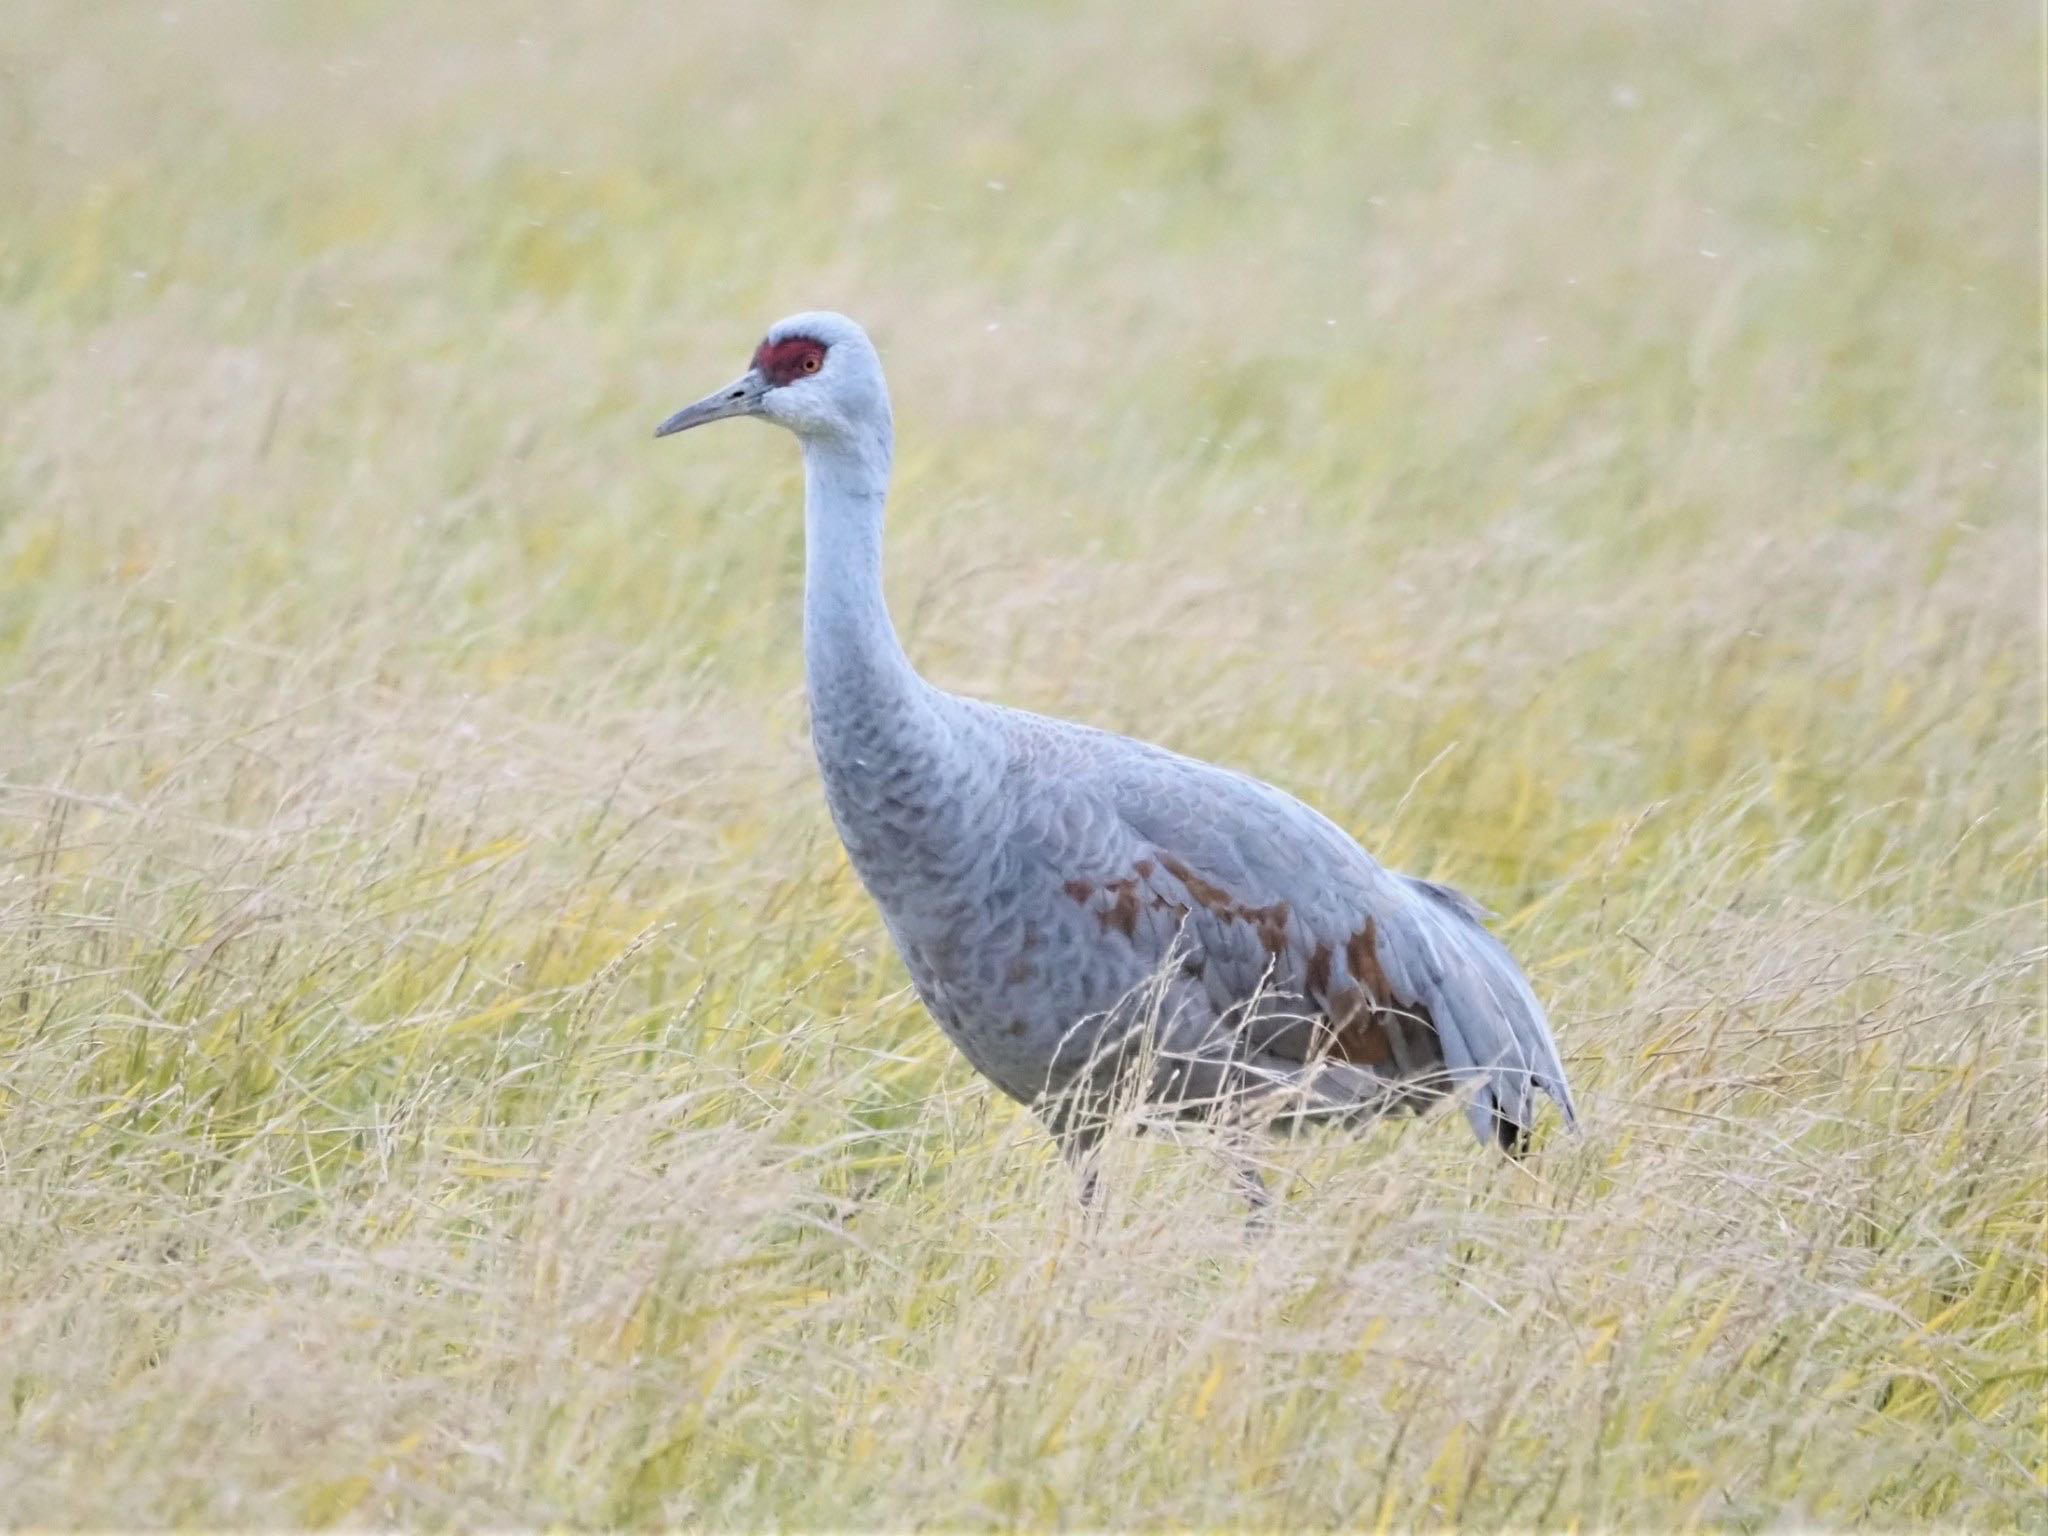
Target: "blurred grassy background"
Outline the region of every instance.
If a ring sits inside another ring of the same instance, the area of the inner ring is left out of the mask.
[[[0,1476],[7,1524],[1556,1525],[2026,1523],[2041,1511],[2048,1178],[2043,1171],[2038,27],[2015,6],[1230,6],[99,4],[14,0],[0,17]],[[1494,907],[1551,1004],[1589,1126],[1521,1171],[1478,1156],[1455,1119],[1271,1149],[1287,1202],[1257,1243],[1199,1149],[1125,1147],[1102,1222],[1085,1228],[1042,1137],[956,1060],[920,1011],[824,820],[804,740],[796,615],[802,541],[794,451],[755,427],[651,444],[654,421],[734,373],[769,320],[807,306],[862,318],[889,364],[900,433],[889,584],[906,644],[937,682],[1130,731],[1255,771],[1318,803],[1396,866],[1457,881]]]

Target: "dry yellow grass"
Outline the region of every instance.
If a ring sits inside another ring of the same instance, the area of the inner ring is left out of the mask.
[[[10,1525],[684,1523],[715,1526],[2038,1525],[2044,1493],[2043,735],[2036,232],[2039,30],[2020,8],[1931,4],[1126,7],[94,4],[14,0],[0,16],[0,1521]],[[775,315],[821,304],[866,320],[892,369],[902,447],[889,580],[910,650],[935,678],[1249,767],[1320,804],[1396,865],[1457,881],[1496,908],[1551,1004],[1588,1124],[1518,1169],[1478,1153],[1455,1117],[1270,1149],[1284,1204],[1256,1241],[1202,1146],[1119,1148],[1106,1215],[1089,1227],[1039,1132],[977,1081],[925,1021],[828,831],[805,752],[795,622],[800,546],[794,454],[757,428],[652,445],[653,422],[729,374]]]

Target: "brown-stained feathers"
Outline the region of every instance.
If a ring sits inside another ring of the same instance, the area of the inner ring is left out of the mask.
[[[1307,995],[1322,1008],[1330,1028],[1329,1050],[1336,1059],[1403,1076],[1441,1070],[1443,1057],[1435,1025],[1424,1007],[1395,998],[1380,956],[1377,920],[1367,915],[1362,927],[1343,943],[1343,960],[1350,974],[1347,984],[1337,984],[1335,954],[1329,942],[1318,942],[1308,955],[1302,980]],[[1103,932],[1114,931],[1135,942],[1139,918],[1146,907],[1186,914],[1187,907],[1149,887],[1155,861],[1144,858],[1133,863],[1134,874],[1096,884],[1078,879],[1064,882],[1066,896],[1093,911]],[[1286,951],[1292,912],[1286,901],[1254,907],[1169,854],[1160,853],[1155,866],[1177,881],[1194,903],[1218,917],[1251,926],[1267,954],[1277,957]],[[1197,952],[1183,960],[1183,974],[1200,975],[1202,959]]]
[[[1378,956],[1377,925],[1374,917],[1368,916],[1363,927],[1346,942],[1345,957],[1353,977],[1377,1006],[1385,1006],[1393,1001],[1387,978]]]
[[[1332,954],[1328,943],[1318,943],[1308,961],[1305,980],[1309,996],[1318,1001],[1326,1001],[1329,996],[1332,961]]]
[[[1160,863],[1182,885],[1199,905],[1224,918],[1248,923],[1255,929],[1262,945],[1270,955],[1279,955],[1286,948],[1286,934],[1292,912],[1285,901],[1256,907],[1240,902],[1226,890],[1205,879],[1173,855],[1160,854]]]
[[[1134,938],[1139,911],[1138,882],[1134,879],[1121,879],[1107,883],[1105,890],[1111,894],[1111,902],[1106,910],[1098,914],[1105,931],[1113,927],[1127,938]]]

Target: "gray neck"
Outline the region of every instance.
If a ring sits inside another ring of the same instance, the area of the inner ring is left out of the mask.
[[[923,688],[902,649],[885,606],[882,578],[883,512],[892,457],[887,427],[865,438],[806,439],[803,450],[806,486],[806,567],[804,633],[807,686],[815,719],[912,696]]]
[[[912,668],[898,641],[884,604],[881,565],[883,507],[891,455],[886,421],[864,441],[839,438],[805,440],[806,518],[805,659],[813,738],[830,810],[853,865],[902,938],[942,919],[966,869],[982,856],[984,839],[973,834],[988,821],[982,806],[1003,765],[959,703],[926,684]]]

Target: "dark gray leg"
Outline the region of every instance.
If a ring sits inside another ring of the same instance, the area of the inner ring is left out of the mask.
[[[1225,1154],[1235,1183],[1251,1208],[1255,1222],[1270,1208],[1273,1198],[1261,1172],[1251,1160],[1240,1153]]]
[[[1084,1209],[1094,1207],[1099,1188],[1101,1129],[1090,1124],[1077,1127],[1069,1127],[1062,1133],[1056,1133],[1063,1157],[1075,1173],[1079,1202]]]

